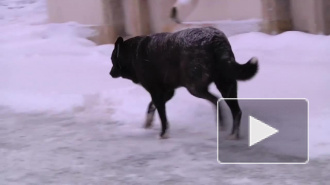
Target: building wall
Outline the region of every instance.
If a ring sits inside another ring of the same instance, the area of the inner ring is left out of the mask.
[[[262,31],[271,34],[277,34],[286,31],[292,30],[292,21],[291,10],[290,1],[288,0],[262,0],[263,20]]]
[[[185,21],[208,21],[229,20],[234,20],[257,19],[262,19],[262,7],[261,0],[199,0],[196,7],[192,12],[186,19]]]
[[[123,13],[123,5],[121,4],[121,0],[47,0],[49,22],[60,23],[69,22],[73,21],[79,23],[89,25],[90,27],[98,32],[98,34],[90,37],[89,39],[99,44],[113,43],[118,35],[125,35],[125,17]]]
[[[198,0],[195,6],[191,6],[191,12],[187,15],[189,16],[179,17],[181,21],[185,22],[210,21],[233,20],[261,19],[262,19],[262,9],[261,0]],[[149,0],[150,12],[151,27],[154,32],[169,31],[175,30],[179,27],[182,27],[182,25],[178,25],[170,19],[170,13],[173,6],[177,1],[175,0]]]
[[[317,24],[315,20],[316,18],[316,12],[315,1],[307,0],[291,0],[291,10],[293,26],[295,30],[310,32],[317,32]]]
[[[101,25],[105,23],[105,20],[103,14],[103,4],[102,0],[47,0],[48,11],[49,19],[50,22],[61,23],[70,21],[74,21],[79,23],[86,24]]]
[[[139,34],[143,31],[141,31],[140,16],[139,16],[141,13],[138,7],[139,5],[139,0],[122,0],[123,2],[123,6],[127,9],[124,11],[125,17],[124,15],[125,22],[126,34],[130,35],[134,35]]]
[[[302,31],[317,34],[330,34],[330,10],[329,12],[330,5],[330,1],[328,0],[291,0],[291,9],[293,26],[294,30]]]
[[[324,34],[325,34],[329,35],[330,33],[330,10],[329,12],[330,8],[330,1],[328,0],[323,0],[323,13],[324,21],[323,19],[324,29]]]
[[[89,25],[96,30],[99,31],[99,35],[90,39],[99,44],[113,43],[118,36],[130,37],[133,36],[158,32],[168,32],[188,27],[193,27],[195,23],[177,25],[170,17],[171,10],[178,0],[47,0],[48,4],[49,21],[59,23],[73,21],[80,23]],[[269,33],[278,33],[289,30],[295,30],[304,31],[312,33],[321,33],[330,34],[330,0],[199,0],[190,7],[181,20],[185,22],[235,20],[259,19],[263,20],[261,26],[263,31]],[[228,30],[236,30],[238,24],[228,25]],[[254,27],[255,32],[256,23],[251,23],[252,26],[244,25],[245,28]],[[207,25],[200,24],[197,26],[203,26]],[[191,0],[190,2],[196,2],[196,0]],[[246,25],[250,23],[245,21]],[[188,0],[180,2],[187,2]],[[257,27],[259,28],[259,22]]]
[[[171,9],[175,2],[175,0],[149,0],[150,14],[150,23],[151,29],[153,32],[157,32],[170,31],[173,29],[176,24],[170,19],[170,13]]]
[[[178,25],[170,19],[170,13],[173,6],[177,0],[48,0],[48,5],[49,21],[59,23],[71,21],[91,25],[91,27],[99,31],[99,35],[90,39],[100,44],[109,42],[113,43],[118,36],[132,36],[151,33],[177,30]],[[248,4],[246,0],[198,0],[197,6],[191,10],[189,16],[183,21],[201,21],[237,20],[261,18],[261,9],[260,0],[249,0]]]

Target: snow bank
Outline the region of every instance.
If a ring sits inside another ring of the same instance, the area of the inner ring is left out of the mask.
[[[46,0],[4,0],[0,1],[0,23],[18,23],[33,24],[37,24],[44,23],[47,18],[46,9]]]
[[[230,41],[233,46],[233,49],[237,51],[237,52],[241,51],[246,52],[257,51],[257,55],[260,52],[259,57],[266,57],[271,55],[275,55],[279,61],[284,61],[296,63],[300,63],[304,62],[309,63],[322,63],[326,62],[323,57],[330,55],[328,51],[329,49],[330,37],[322,35],[314,35],[306,33],[295,31],[288,31],[275,36],[257,32],[241,34],[230,37]]]

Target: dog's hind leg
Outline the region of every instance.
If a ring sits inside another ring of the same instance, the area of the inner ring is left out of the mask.
[[[216,105],[217,103],[218,98],[214,95],[209,92],[207,87],[202,88],[188,87],[187,88],[188,90],[193,96],[207,100],[213,104]]]
[[[238,103],[237,99],[233,100],[225,100],[231,111],[233,118],[233,125],[231,133],[228,138],[228,139],[233,140],[239,139],[239,130],[242,113]],[[237,98],[237,84],[236,80],[230,80],[225,82],[215,82],[216,85],[218,89],[221,93],[224,99],[225,98]]]
[[[216,108],[217,104],[218,97],[217,97],[209,92],[208,89],[208,87],[199,88],[195,88],[194,86],[190,87],[187,87],[188,90],[193,96],[207,100],[212,103]]]

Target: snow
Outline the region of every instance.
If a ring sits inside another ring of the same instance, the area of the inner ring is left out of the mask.
[[[45,1],[0,1],[0,44],[0,156],[0,184],[42,184],[105,184],[109,182],[145,184],[218,184],[222,182],[226,184],[264,184],[270,180],[275,184],[280,181],[284,184],[300,183],[315,183],[315,179],[325,182],[329,179],[328,174],[316,171],[322,168],[325,173],[330,168],[328,154],[330,150],[329,130],[330,112],[328,95],[330,91],[329,58],[330,36],[314,35],[298,32],[288,32],[278,35],[270,35],[254,32],[236,35],[229,37],[238,62],[244,63],[252,57],[257,57],[260,64],[260,71],[253,80],[239,83],[239,98],[307,98],[310,103],[310,145],[311,165],[293,166],[227,165],[222,166],[216,163],[215,112],[210,104],[204,100],[195,98],[182,88],[178,89],[175,96],[167,105],[167,113],[170,124],[170,140],[156,140],[160,127],[157,113],[154,128],[145,131],[142,127],[150,97],[143,88],[123,79],[112,79],[109,75],[111,64],[110,57],[113,45],[97,46],[85,38],[95,32],[78,23],[46,24]],[[212,84],[211,91],[220,96]],[[8,10],[8,6],[15,7]]]

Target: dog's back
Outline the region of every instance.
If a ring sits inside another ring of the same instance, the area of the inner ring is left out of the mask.
[[[248,72],[239,69],[241,65],[237,64],[229,42],[224,33],[219,30],[212,27],[205,28],[192,28],[173,33],[159,33],[143,37],[139,43],[136,55],[138,56],[138,62],[136,66],[137,69],[141,75],[138,78],[145,82],[154,81],[151,83],[162,83],[166,86],[173,88],[181,86],[189,86],[201,83],[201,85],[208,84],[218,78],[223,78],[240,79],[240,75],[248,73],[242,80],[251,78],[257,69],[256,66],[251,68]],[[241,74],[237,74],[235,70],[240,71]]]

